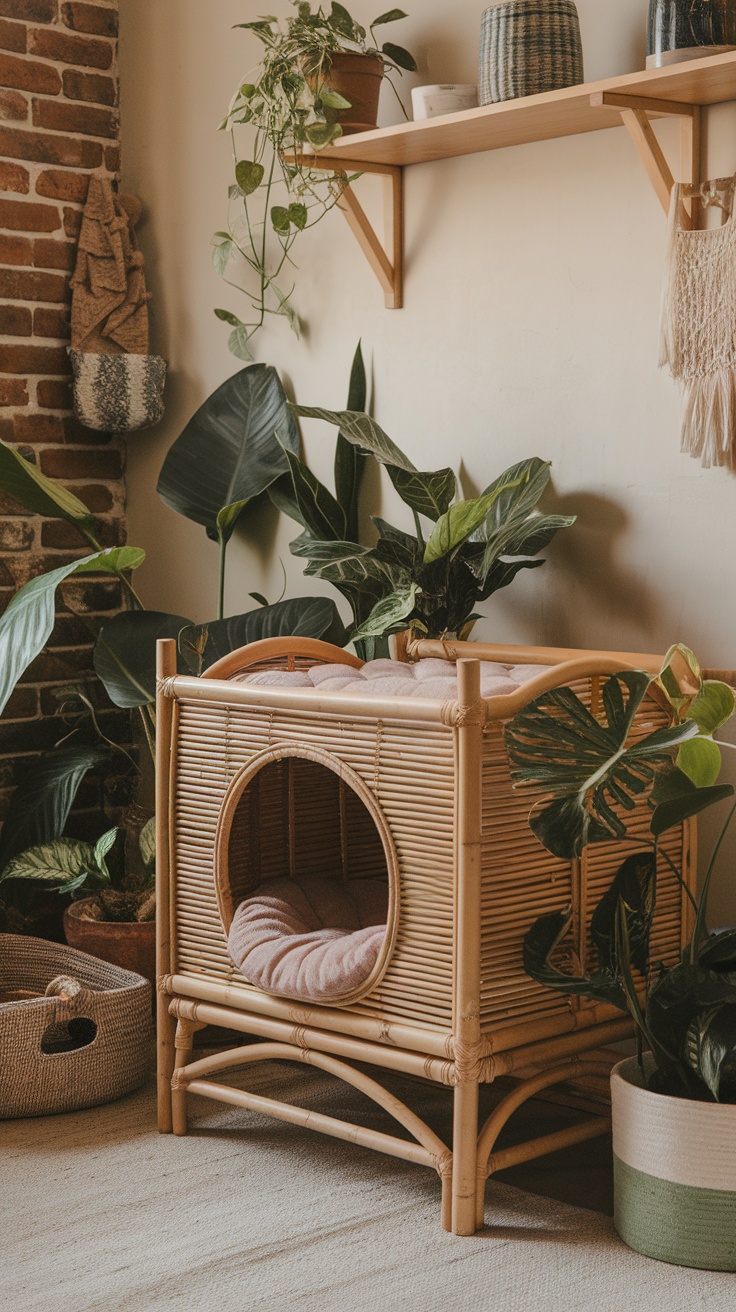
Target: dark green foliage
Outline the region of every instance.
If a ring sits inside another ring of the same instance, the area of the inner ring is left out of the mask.
[[[660,835],[734,793],[731,785],[698,786],[673,760],[685,745],[703,740],[714,746],[710,733],[733,713],[733,694],[727,686],[703,680],[695,656],[685,648],[673,648],[657,681],[671,705],[675,725],[631,742],[635,714],[654,681],[643,671],[623,671],[603,684],[601,717],[594,717],[570,689],[558,689],[532,701],[507,725],[506,740],[515,779],[550,796],[532,816],[531,827],[546,849],[565,859],[580,857],[587,843],[626,838],[628,821],[638,801],[647,798],[651,808],[651,844],[625,860],[594,911],[589,928],[598,965],[584,974],[570,973],[558,965],[572,917],[566,910],[539,918],[527,934],[523,950],[524,967],[533,979],[558,991],[612,1004],[631,1014],[654,1057],[656,1070],[649,1086],[656,1091],[697,1099],[736,1102],[736,928],[708,933],[705,921],[709,884],[731,811],[710,863],[697,911],[692,939],[680,963],[669,969],[651,959],[650,938],[655,911],[658,855],[682,883],[682,876],[659,845]]]

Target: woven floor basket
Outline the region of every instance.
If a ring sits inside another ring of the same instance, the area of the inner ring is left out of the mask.
[[[481,105],[547,92],[580,83],[584,80],[582,44],[577,9],[573,0],[503,0],[487,8],[482,16],[479,64],[479,99]]]
[[[0,1118],[25,1117],[68,1111],[111,1101],[139,1087],[147,1074],[152,1054],[151,987],[144,978],[65,946],[25,936],[0,935]]]

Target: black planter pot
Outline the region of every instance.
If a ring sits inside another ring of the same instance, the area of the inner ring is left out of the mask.
[[[736,0],[650,0],[647,53],[647,66],[657,66],[736,48]]]

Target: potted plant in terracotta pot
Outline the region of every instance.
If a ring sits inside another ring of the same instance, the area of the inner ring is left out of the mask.
[[[252,313],[246,321],[228,310],[218,308],[216,315],[231,326],[229,348],[239,359],[252,359],[251,341],[269,315],[283,315],[298,334],[300,321],[290,302],[293,289],[281,283],[282,276],[293,264],[292,249],[301,232],[315,225],[337,202],[349,179],[346,174],[313,167],[313,156],[344,134],[366,131],[376,126],[380,91],[384,78],[417,68],[413,56],[402,47],[381,39],[374,30],[408,17],[396,7],[376,17],[367,32],[341,4],[333,2],[328,13],[321,3],[315,10],[303,0],[292,0],[295,12],[282,21],[270,16],[236,25],[252,32],[264,46],[262,61],[236,89],[221,128],[231,133],[236,176],[229,192],[228,228],[213,237],[213,260],[218,273],[248,296]],[[247,126],[247,153],[243,153],[238,129]]]
[[[568,934],[574,915],[567,908],[538,919],[524,943],[524,966],[534,980],[564,993],[589,997],[629,1012],[638,1030],[638,1056],[621,1062],[612,1073],[615,1226],[626,1243],[646,1255],[676,1264],[715,1270],[736,1269],[736,928],[707,929],[708,895],[722,842],[736,806],[727,815],[697,901],[667,852],[667,831],[734,794],[732,785],[717,783],[722,757],[712,735],[734,714],[734,691],[721,681],[704,679],[698,661],[689,649],[677,646],[670,651],[655,686],[671,710],[672,726],[635,740],[629,739],[634,713],[654,683],[649,673],[629,670],[611,676],[602,688],[600,712],[595,716],[570,689],[557,689],[528,704],[507,726],[506,739],[515,779],[549,794],[532,809],[531,828],[548,851],[565,860],[578,859],[588,845],[629,838],[633,849],[594,911],[589,925],[593,964],[582,967]],[[674,873],[691,905],[692,933],[680,961],[658,962],[653,946],[658,870]],[[649,832],[642,826],[642,798],[650,802]]]
[[[64,929],[68,945],[144,976],[155,983],[155,828],[153,819],[149,819],[138,835],[138,869],[132,870],[127,865],[119,841],[120,829],[114,827],[102,835],[94,845],[74,838],[61,838],[31,847],[14,858],[1,873],[0,883],[10,880],[30,882],[74,898],[64,911]],[[111,870],[111,855],[116,848],[117,859]]]

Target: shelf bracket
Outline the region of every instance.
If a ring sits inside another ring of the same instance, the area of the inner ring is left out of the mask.
[[[680,166],[681,182],[697,187],[701,179],[701,110],[699,106],[670,101],[653,99],[610,92],[599,92],[591,95],[590,102],[592,107],[607,107],[619,110],[623,124],[627,129],[663,209],[668,213],[675,179],[651,125],[652,118],[675,117],[680,120]],[[697,203],[691,199],[686,202],[684,220],[687,226],[696,227],[698,222]]]
[[[328,170],[344,177],[345,184],[337,203],[383,290],[386,308],[403,309],[404,255],[404,189],[403,166],[371,164],[341,158],[337,168],[335,160],[324,159],[319,156],[305,156],[301,162],[311,168]],[[384,184],[384,211],[385,245],[381,242],[357,197],[347,176],[360,173],[374,173],[382,176]]]

